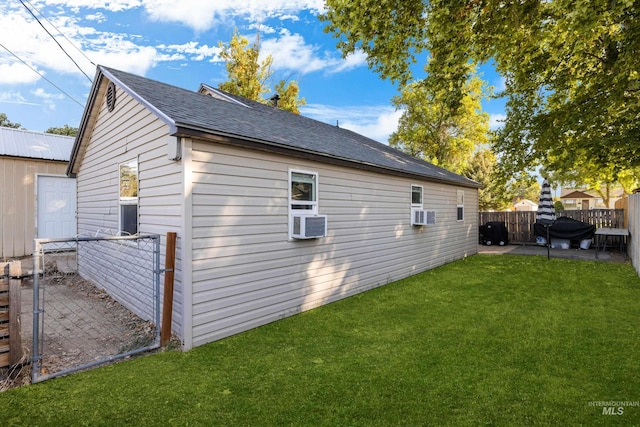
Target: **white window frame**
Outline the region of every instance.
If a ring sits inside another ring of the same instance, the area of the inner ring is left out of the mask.
[[[456,190],[456,217],[457,221],[461,222],[464,221],[464,191],[462,190]]]
[[[289,205],[288,207],[290,215],[294,214],[306,214],[313,215],[318,214],[318,199],[319,175],[316,171],[311,171],[295,169],[290,169],[288,176],[288,191]],[[312,196],[312,200],[308,201],[294,200],[293,197],[294,174],[307,175],[313,176],[313,181],[315,184],[312,189],[313,192]],[[306,206],[309,208],[300,208],[294,206]]]
[[[136,205],[136,233],[133,234],[139,234],[139,162],[138,158],[135,158],[128,161],[119,163],[118,166],[118,231],[117,235],[128,235],[129,233],[123,229],[122,207],[128,205]],[[136,170],[137,192],[137,196],[134,197],[130,196],[121,196],[121,168],[125,165],[130,165],[135,162]]]
[[[318,172],[314,171],[295,169],[290,168],[288,172],[288,194],[289,240],[293,240],[293,215],[318,215],[319,183],[319,176]],[[315,183],[312,196],[312,200],[306,201],[297,200],[293,199],[293,193],[294,175],[296,174],[313,176],[313,180]],[[301,208],[296,206],[307,206],[308,209]]]
[[[411,195],[410,193],[411,200],[411,207],[414,208],[419,209],[423,209],[424,203],[424,190],[422,185],[411,184]],[[414,203],[413,199],[414,189],[419,189],[420,193],[420,203]]]

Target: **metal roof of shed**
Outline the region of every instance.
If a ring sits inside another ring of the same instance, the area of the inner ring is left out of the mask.
[[[74,142],[74,137],[31,131],[4,127],[0,127],[0,156],[4,156],[59,161],[69,161]]]

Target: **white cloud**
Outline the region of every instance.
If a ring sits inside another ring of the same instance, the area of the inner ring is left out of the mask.
[[[506,118],[506,114],[496,113],[494,114],[490,114],[490,119],[489,123],[490,129],[494,130],[503,126],[503,123]]]
[[[231,19],[238,17],[252,19],[263,35],[275,32],[275,28],[263,25],[261,20],[270,17],[292,20],[299,11],[320,12],[324,7],[324,0],[249,0],[241,2],[234,0],[223,0],[212,2],[196,0],[116,0],[106,3],[101,0],[47,0],[47,5],[66,7],[59,15],[47,14],[49,19],[58,29],[48,28],[54,34],[64,33],[66,38],[57,36],[57,40],[74,59],[76,66],[52,39],[35,22],[25,9],[11,3],[0,6],[0,41],[15,54],[39,70],[46,70],[51,73],[70,74],[82,77],[81,71],[91,79],[95,73],[95,65],[100,64],[144,75],[158,63],[174,61],[220,61],[219,47],[193,42],[180,44],[155,46],[145,45],[143,36],[130,32],[119,33],[102,31],[94,27],[104,20],[106,15],[99,10],[118,11],[143,7],[153,20],[180,22],[199,30],[207,29],[214,20],[224,17]],[[322,70],[330,73],[350,70],[364,63],[364,56],[359,52],[344,60],[335,52],[330,55],[322,53],[321,47],[307,43],[300,34],[292,34],[285,30],[277,38],[263,39],[261,49],[264,54],[272,54],[274,61],[273,70],[287,70],[295,73],[304,74]],[[39,76],[0,51],[0,82],[13,83],[30,83],[40,80]],[[18,39],[12,34],[21,34]],[[79,11],[74,14],[71,9]]]
[[[139,7],[143,4],[143,0],[112,0],[108,1],[100,0],[46,0],[47,5],[57,5],[71,8],[77,11],[81,8],[104,9],[113,12],[119,12]]]
[[[189,54],[189,60],[200,61],[208,59],[212,62],[220,61],[221,60],[219,56],[221,49],[216,46],[209,47],[208,45],[201,45],[194,41],[182,44],[164,45],[157,46],[157,49],[175,52],[181,54],[181,58],[172,59],[170,58],[165,60],[173,60],[184,59]]]
[[[178,22],[186,25],[199,32],[208,30],[217,22],[222,22],[234,17],[244,17],[253,22],[260,22],[265,19],[276,17],[287,17],[292,14],[305,10],[314,13],[321,13],[324,9],[324,0],[246,0],[242,1],[230,0],[205,1],[199,0],[144,0],[144,7],[152,20],[163,22]]]
[[[0,57],[0,84],[21,84],[34,82],[40,79],[37,73],[36,73],[27,66],[19,62],[7,63],[1,63],[5,59],[10,60],[10,58],[4,58]]]
[[[120,33],[100,31],[83,23],[87,20],[98,25],[106,16],[100,11],[93,13],[66,13],[48,18],[67,39],[57,36],[57,40],[74,59],[84,73],[91,78],[95,72],[95,63],[144,75],[159,62],[192,60],[216,62],[220,61],[218,47],[192,42],[182,44],[153,46],[143,45],[143,37],[132,32]],[[48,5],[58,5],[74,9],[86,8],[83,12],[99,10],[119,11],[144,6],[153,19],[165,21],[179,21],[200,30],[210,25],[213,19],[224,14],[256,16],[262,13],[272,14],[283,10],[289,12],[316,7],[316,2],[309,0],[280,0],[265,2],[256,1],[240,2],[223,0],[218,2],[151,0],[119,0],[106,3],[95,0],[48,0]],[[8,48],[36,68],[61,73],[81,75],[80,70],[57,45],[33,20],[26,10],[7,5],[0,8],[0,42],[7,40]],[[5,64],[0,75],[0,81],[17,83],[38,81],[39,77],[32,71],[19,70],[25,66],[15,65],[15,59],[4,59],[0,50],[0,65]],[[317,62],[312,58],[303,56],[301,60],[311,59],[312,63]],[[58,30],[48,27],[53,34],[58,34]],[[21,34],[20,38],[13,37],[9,34]],[[261,26],[265,34],[269,27]],[[84,56],[79,53],[78,48],[83,50]]]
[[[38,88],[30,92],[34,95],[34,96],[42,100],[42,104],[43,103],[51,110],[55,110],[56,106],[56,101],[64,100],[64,96],[61,94],[54,94],[46,92],[43,88]]]
[[[269,26],[259,23],[253,23],[248,26],[249,31],[250,30],[254,30],[261,34],[274,34],[277,30],[273,27]]]
[[[294,15],[289,15],[285,14],[285,15],[278,16],[281,21],[289,20],[293,22],[297,22],[301,19],[298,16]]]
[[[0,103],[14,104],[33,105],[39,105],[35,103],[28,102],[22,94],[18,92],[0,92]]]
[[[363,51],[359,50],[349,55],[346,58],[334,61],[335,67],[331,72],[334,73],[349,71],[358,67],[367,65],[366,60],[366,55]]]
[[[107,19],[106,15],[100,12],[97,13],[87,15],[86,14],[85,19],[89,21],[94,21],[100,23],[104,23]]]
[[[366,136],[370,138],[386,144],[391,134],[397,130],[398,124],[401,114],[401,112],[392,111],[394,112],[382,112],[374,121],[370,122],[359,123],[347,121],[340,126]]]
[[[397,129],[399,119],[402,113],[401,111],[396,111],[392,106],[357,106],[337,107],[318,104],[310,104],[301,108],[301,114],[329,124],[337,124],[342,128],[348,129],[378,141],[386,144],[390,135]]]
[[[145,75],[149,69],[153,67],[159,59],[156,49],[152,47],[138,46],[126,41],[120,41],[114,40],[110,45],[109,49],[98,51],[93,53],[91,57],[95,58],[95,63],[141,75]],[[117,46],[123,46],[119,50]]]
[[[303,74],[321,70],[327,67],[327,61],[319,58],[316,55],[318,48],[311,45],[306,44],[304,38],[298,34],[290,34],[286,33],[275,39],[267,39],[262,41],[260,46],[261,50],[261,56],[265,56],[270,54],[273,58],[273,69],[279,69],[294,70]]]
[[[53,29],[46,20],[42,22],[52,34],[64,33],[66,38],[56,37],[57,41],[74,60],[77,66],[71,61],[54,40],[42,30],[24,10],[0,7],[0,41],[5,47],[37,69],[66,74],[82,75],[80,69],[91,79],[95,73],[95,64],[100,64],[140,74],[144,74],[160,60],[178,60],[182,58],[160,53],[153,47],[140,45],[132,41],[140,38],[134,34],[123,34],[99,31],[92,27],[81,25],[79,17],[70,15],[52,16],[48,18],[58,30]],[[4,55],[0,49],[0,82],[27,83],[38,81],[40,77],[9,55]],[[104,2],[78,1],[65,2],[66,6],[76,7],[85,6],[96,7]],[[131,7],[142,3],[130,1],[110,2],[109,9]],[[10,35],[20,34],[19,38]],[[54,4],[62,3],[54,0]],[[78,50],[82,49],[83,55]]]
[[[273,66],[274,70],[290,70],[305,74],[317,71],[325,71],[329,73],[335,73],[350,70],[366,64],[365,55],[360,51],[343,59],[336,54],[333,56],[323,56],[319,55],[320,47],[308,44],[300,34],[292,34],[285,30],[281,30],[280,37],[263,40],[260,45],[262,58],[270,54],[273,58]]]

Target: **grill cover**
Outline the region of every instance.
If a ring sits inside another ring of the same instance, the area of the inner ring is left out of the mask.
[[[504,222],[487,222],[486,224],[479,227],[480,243],[484,245],[498,245],[502,246],[508,244],[508,232],[506,226]]]
[[[566,217],[559,217],[549,228],[549,237],[559,239],[576,240],[591,239],[594,235],[596,226]],[[547,237],[547,231],[544,225],[537,222],[534,225],[534,234],[537,236]]]

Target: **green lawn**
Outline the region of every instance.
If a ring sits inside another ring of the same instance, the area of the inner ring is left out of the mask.
[[[603,415],[602,401],[640,403],[640,280],[631,265],[519,256],[476,255],[469,258],[185,353],[166,352],[1,393],[0,398],[0,426],[48,425],[272,425],[379,426],[455,425],[640,425],[640,406],[624,406],[620,415]]]

